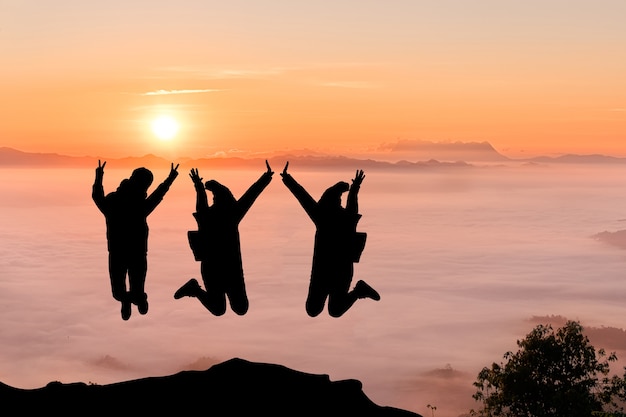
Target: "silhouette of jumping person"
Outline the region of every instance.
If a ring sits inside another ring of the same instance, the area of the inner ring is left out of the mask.
[[[273,172],[266,160],[267,170],[237,201],[227,187],[214,180],[207,181],[204,185],[197,169],[192,169],[190,175],[196,191],[196,210],[193,214],[198,224],[198,232],[189,232],[189,240],[196,260],[201,261],[201,274],[205,289],[201,288],[197,280],[192,278],[175,292],[174,298],[179,299],[185,296],[196,297],[213,315],[220,316],[226,312],[226,297],[232,309],[237,315],[243,315],[248,311],[249,303],[246,293],[243,271],[240,243],[239,224],[260,194],[271,183]],[[205,188],[213,193],[213,204],[209,206]]]
[[[359,298],[370,298],[377,301],[381,298],[375,290],[362,280],[358,281],[352,291],[349,290],[354,271],[353,263],[358,262],[365,243],[365,234],[355,231],[361,216],[358,212],[358,202],[357,195],[361,184],[365,176],[362,170],[357,170],[351,185],[346,182],[339,182],[328,188],[317,202],[311,196],[287,171],[289,163],[287,162],[281,175],[283,182],[296,198],[314,223],[316,228],[311,276],[306,304],[306,310],[309,316],[314,317],[321,313],[328,297],[328,312],[333,317],[341,317]],[[341,194],[348,192],[346,207],[341,206]]]
[[[149,229],[146,218],[160,203],[178,174],[178,165],[172,163],[170,172],[167,178],[148,196],[147,191],[153,181],[153,175],[151,171],[143,167],[135,169],[129,178],[122,180],[117,190],[105,196],[103,186],[104,169],[106,164],[99,161],[95,173],[95,181],[93,185],[92,197],[96,205],[105,216],[107,243],[109,255],[109,273],[113,298],[121,302],[121,315],[123,320],[128,320],[131,315],[131,303],[136,305],[140,314],[145,315],[148,310],[147,294],[145,292],[145,282],[147,270],[147,245]],[[128,274],[128,290],[125,282]]]

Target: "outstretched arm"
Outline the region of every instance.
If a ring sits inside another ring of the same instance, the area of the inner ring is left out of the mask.
[[[358,193],[362,182],[365,176],[362,170],[357,170],[349,190],[346,206],[347,211],[356,214],[358,213]]]
[[[203,182],[202,183],[203,178],[199,176],[198,168],[194,169],[192,168],[189,175],[192,180],[193,184],[196,191],[196,212],[199,212],[207,208],[208,208],[208,201],[206,193]]]
[[[147,198],[147,214],[150,214],[162,200],[163,198],[178,175],[178,171],[179,163],[175,167],[172,162],[170,172],[167,178],[156,188],[154,192],[150,194]]]
[[[99,159],[98,166],[95,171],[95,180],[92,189],[92,198],[99,209],[103,212],[103,208],[105,199],[103,186],[103,182],[104,168],[106,164],[106,160],[103,164]]]
[[[237,203],[239,215],[239,221],[243,218],[254,202],[265,188],[268,186],[272,179],[274,173],[271,168],[267,160],[266,161],[266,167],[267,169],[262,175],[240,198]]]
[[[281,175],[283,182],[296,198],[314,223],[317,221],[318,214],[318,204],[311,196],[287,171],[289,162],[287,162],[284,169],[280,175]]]

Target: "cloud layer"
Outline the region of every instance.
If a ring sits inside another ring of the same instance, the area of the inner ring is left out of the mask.
[[[435,405],[439,417],[456,417],[473,405],[471,383],[481,368],[501,359],[540,319],[554,315],[580,320],[597,346],[620,353],[626,346],[624,335],[626,308],[623,302],[623,251],[589,238],[600,230],[620,230],[622,185],[620,168],[554,168],[547,177],[545,168],[527,167],[399,173],[368,172],[358,200],[362,216],[359,228],[369,234],[361,262],[355,265],[355,279],[364,279],[381,293],[382,301],[361,300],[341,319],[307,317],[304,307],[310,272],[314,228],[308,217],[278,179],[272,182],[240,225],[244,268],[251,308],[244,318],[230,312],[215,318],[193,299],[173,300],[173,292],[190,277],[199,277],[199,265],[194,261],[186,239],[186,231],[194,229],[195,190],[183,174],[150,218],[150,247],[147,287],[151,307],[147,317],[134,313],[128,322],[121,321],[119,303],[112,299],[108,279],[104,220],[90,199],[93,170],[0,170],[2,226],[0,230],[0,344],[0,381],[21,388],[41,387],[51,380],[105,383],[207,367],[233,357],[281,364],[310,373],[328,373],[332,379],[361,379],[366,394],[379,404],[402,407],[428,416],[427,404]],[[290,165],[293,174],[316,199],[328,185],[352,179],[353,172],[328,171],[302,172]],[[200,174],[228,185],[237,197],[260,175],[261,171],[207,171]],[[112,169],[105,173],[105,191],[112,191],[130,172]],[[165,178],[167,171],[155,170],[155,179]]]

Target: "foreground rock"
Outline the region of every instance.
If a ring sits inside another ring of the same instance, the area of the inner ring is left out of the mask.
[[[330,381],[328,375],[307,374],[278,365],[250,362],[240,359],[233,359],[202,371],[186,371],[170,376],[148,378],[107,385],[89,385],[82,383],[63,384],[55,381],[43,388],[28,390],[18,389],[0,383],[0,413],[8,415],[35,415],[42,412],[52,415],[75,416],[103,415],[124,416],[174,415],[229,416],[265,415],[272,416],[361,416],[420,417],[414,413],[390,407],[382,407],[372,402],[362,391],[362,384],[356,380]]]

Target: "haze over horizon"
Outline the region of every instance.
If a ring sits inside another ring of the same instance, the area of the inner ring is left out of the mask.
[[[341,158],[385,163],[412,162],[416,163],[432,161],[498,164],[506,162],[562,162],[581,163],[626,162],[626,158],[611,154],[555,152],[550,155],[539,155],[532,157],[510,157],[494,148],[490,142],[475,142],[447,141],[437,142],[418,140],[403,140],[395,142],[385,143],[368,150],[347,152],[343,154],[336,154],[304,148],[300,149],[271,150],[250,153],[239,150],[232,150],[206,155],[177,155],[167,152],[160,154],[147,153],[110,158],[106,154],[88,155],[81,153],[29,152],[9,147],[0,147],[0,165],[13,165],[31,162],[36,163],[56,159],[57,163],[61,163],[63,159],[70,165],[81,159],[84,165],[85,160],[106,159],[117,160],[129,162],[150,159],[193,161],[229,159],[238,160],[246,160],[288,158],[308,158],[312,161]]]

